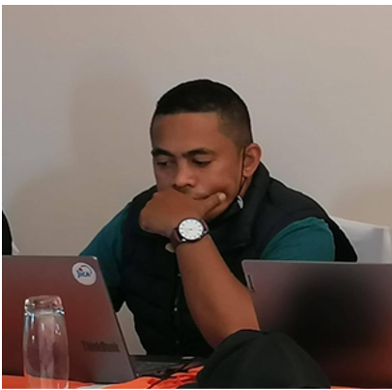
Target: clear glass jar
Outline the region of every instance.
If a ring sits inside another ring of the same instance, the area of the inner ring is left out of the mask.
[[[64,315],[64,311],[60,297],[56,296],[35,296],[25,300],[24,314],[25,318],[24,326],[23,345],[24,374],[27,384],[31,388],[46,388],[59,389],[68,387],[69,371],[69,365],[68,342]]]

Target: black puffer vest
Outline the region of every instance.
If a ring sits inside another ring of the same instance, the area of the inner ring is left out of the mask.
[[[212,351],[198,330],[187,307],[175,254],[168,252],[165,247],[169,240],[161,236],[145,232],[139,226],[139,213],[157,190],[153,187],[134,198],[128,209],[128,215],[123,226],[123,240],[122,288],[125,294],[128,307],[134,314],[136,330],[144,347],[149,354],[208,356]],[[260,164],[253,177],[252,182],[244,198],[244,207],[242,211],[235,202],[221,215],[209,224],[210,233],[225,262],[235,276],[245,285],[241,264],[242,259],[259,259],[266,246],[277,233],[293,222],[309,217],[316,217],[325,220],[333,234],[335,242],[336,261],[356,261],[356,255],[346,236],[317,203],[305,195],[288,188],[278,181],[272,179],[264,165]]]

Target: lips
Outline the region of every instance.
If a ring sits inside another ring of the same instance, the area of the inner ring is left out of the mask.
[[[190,197],[194,200],[204,200],[211,196],[211,194],[194,194],[190,192],[185,189],[184,190],[180,189],[177,189],[177,191],[181,192],[181,193]]]
[[[183,191],[178,191],[185,195],[186,195],[190,197],[194,200],[203,200],[209,197],[210,195],[193,194],[189,192]]]
[[[191,194],[191,197],[195,200],[203,200],[209,197],[211,195],[197,196],[192,196]]]

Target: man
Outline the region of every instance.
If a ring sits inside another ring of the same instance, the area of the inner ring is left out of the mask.
[[[208,80],[197,80],[181,84],[166,93],[158,102],[150,127],[153,161],[156,186],[138,195],[105,227],[81,254],[98,256],[115,310],[119,310],[124,300],[134,315],[136,330],[148,354],[208,356],[222,340],[244,328],[258,330],[259,327],[241,268],[241,261],[246,258],[263,259],[330,261],[337,260],[356,260],[355,252],[342,232],[317,203],[300,193],[292,190],[270,177],[266,168],[260,162],[262,154],[261,148],[253,142],[249,113],[243,100],[230,87]]]

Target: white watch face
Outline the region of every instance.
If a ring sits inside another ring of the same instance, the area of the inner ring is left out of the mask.
[[[190,218],[185,220],[181,222],[178,228],[178,231],[181,237],[185,238],[186,240],[193,241],[200,239],[203,235],[204,231],[204,227],[203,225],[199,220]]]

